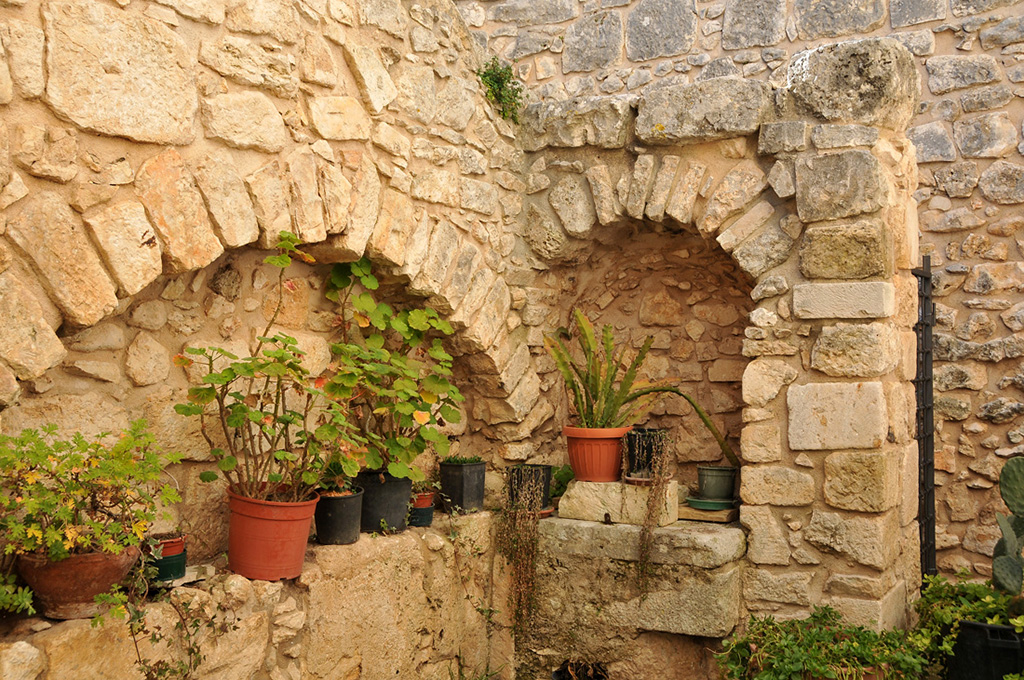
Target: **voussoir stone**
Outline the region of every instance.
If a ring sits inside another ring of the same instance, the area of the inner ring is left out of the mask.
[[[797,211],[801,220],[807,223],[853,216],[877,211],[887,203],[889,192],[888,184],[879,161],[868,151],[857,149],[837,153],[799,159],[796,164],[796,190]]]
[[[207,138],[217,139],[234,148],[243,149],[253,149],[268,153],[275,153],[282,150],[289,138],[282,118],[273,102],[264,94],[257,92],[241,92],[216,95],[202,102],[202,117]]]
[[[899,360],[900,348],[898,336],[891,325],[882,323],[860,324],[839,324],[824,327],[814,345],[811,354],[811,367],[834,377],[876,377],[884,375],[894,370]]]
[[[903,131],[916,112],[916,104],[920,94],[919,76],[913,55],[898,41],[888,38],[870,38],[823,46],[797,55],[790,66],[788,75],[792,96],[801,107],[829,122],[862,124]]]
[[[812,39],[849,35],[857,33],[868,33],[881,26],[885,18],[885,4],[880,0],[795,0],[794,8],[798,33],[801,38]]]
[[[790,386],[787,393],[787,402],[789,409],[789,445],[792,450],[858,449],[879,447],[885,441],[888,423],[886,403],[881,382],[862,382],[858,383],[821,383]]]
[[[859,279],[886,274],[891,268],[889,247],[886,229],[880,220],[862,220],[855,223],[808,227],[804,233],[800,249],[800,270],[807,279]]]
[[[722,48],[730,50],[738,50],[757,46],[766,47],[776,45],[785,38],[786,0],[729,0],[725,8],[722,37]]]
[[[198,107],[198,99],[194,78],[195,62],[184,41],[172,30],[162,23],[139,14],[128,13],[100,3],[80,0],[63,0],[45,3],[42,10],[46,40],[48,78],[45,99],[57,115],[93,132],[159,144],[190,144],[194,138],[194,123]]]
[[[0,272],[0,309],[4,309],[4,323],[0,325],[0,356],[21,380],[35,379],[61,362],[66,354],[64,346],[44,318],[42,310],[33,294],[10,271]]]
[[[598,13],[582,17],[569,26],[565,34],[565,41],[562,59],[562,68],[564,73],[587,72],[615,65],[621,57],[623,29],[621,15],[616,11]]]
[[[633,4],[626,21],[626,53],[630,61],[636,62],[682,54],[689,50],[695,40],[697,19],[693,0],[641,0]]]
[[[121,289],[126,295],[135,295],[162,273],[161,247],[154,230],[147,218],[143,205],[136,201],[126,201],[86,214],[83,217]]]
[[[58,194],[48,191],[42,191],[27,198],[7,225],[7,233],[33,261],[50,296],[73,324],[84,326],[93,325],[114,310],[117,304],[116,288],[93,247],[79,218]]]
[[[726,174],[710,195],[704,210],[697,220],[696,224],[702,234],[713,234],[717,232],[726,219],[739,212],[756,198],[767,187],[767,176],[755,162],[747,160],[740,163]]]
[[[636,124],[636,134],[644,142],[654,144],[688,144],[748,135],[758,131],[768,105],[768,87],[760,81],[720,78],[695,83],[667,86],[650,91],[641,99]]]
[[[586,180],[578,175],[567,175],[554,186],[548,193],[549,202],[561,221],[564,228],[571,236],[584,237],[590,232],[597,219],[593,201],[586,186]]]

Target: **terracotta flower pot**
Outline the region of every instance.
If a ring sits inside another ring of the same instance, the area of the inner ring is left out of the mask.
[[[567,426],[563,428],[563,433],[566,437],[569,458],[576,480],[591,482],[616,482],[620,479],[622,455],[621,438],[632,428],[579,428]]]
[[[228,490],[230,513],[229,527],[228,567],[234,572],[247,578],[270,581],[295,578],[301,575],[307,543],[318,497],[296,503],[275,502],[250,499],[238,495]]]
[[[73,555],[56,563],[44,555],[30,554],[19,555],[17,559],[17,569],[34,593],[42,614],[48,618],[61,619],[89,618],[103,611],[105,607],[94,602],[94,596],[109,591],[113,585],[123,580],[140,555],[139,549],[133,546],[127,548],[119,554],[103,553],[93,553]]]
[[[184,534],[177,537],[162,540],[158,541],[161,549],[161,557],[164,558],[180,554],[184,551],[186,537]]]
[[[435,495],[436,492],[432,491],[416,493],[413,502],[413,508],[424,508],[433,507]]]

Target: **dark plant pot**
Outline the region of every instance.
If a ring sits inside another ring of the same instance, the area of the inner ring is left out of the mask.
[[[698,466],[698,498],[705,500],[731,500],[735,498],[735,486],[738,468],[723,466]]]
[[[609,676],[603,664],[594,664],[586,662],[574,662],[566,661],[558,668],[552,672],[552,680],[606,680]]]
[[[535,485],[539,488],[540,506],[528,509],[539,511],[550,506],[550,491],[552,468],[547,465],[519,465],[509,468],[508,487],[508,498],[511,506],[515,506],[521,501],[518,499],[525,497],[530,485]]]
[[[363,499],[363,489],[358,487],[353,494],[342,496],[321,495],[315,511],[316,539],[318,543],[326,545],[344,545],[354,543],[359,539]]]
[[[427,507],[414,507],[410,509],[408,522],[409,526],[416,527],[428,527],[432,525],[434,510],[433,506]]]
[[[635,427],[626,434],[626,471],[623,479],[628,483],[639,485],[651,485],[654,481],[654,462],[657,456],[661,454],[664,448],[667,435],[667,430],[660,428],[641,428]]]
[[[236,573],[250,579],[272,581],[295,578],[301,575],[312,521],[318,498],[299,502],[281,502],[257,500],[241,496],[228,490],[230,512],[229,527],[228,568]]]
[[[383,483],[381,479],[382,473],[372,472],[361,472],[357,477],[358,485],[364,489],[360,527],[363,532],[372,533],[384,530],[392,532],[403,531],[406,527],[406,517],[407,505],[411,494],[412,480],[399,478],[383,473]]]
[[[1011,626],[993,625],[970,621],[962,621],[948,666],[948,680],[1001,680],[1005,675],[1024,671],[1024,653],[1021,638]]]
[[[442,462],[439,467],[442,506],[446,512],[450,512],[454,509],[466,512],[476,512],[483,508],[485,485],[486,464],[484,462],[464,464],[455,464]]]
[[[184,577],[186,571],[187,555],[187,550],[167,556],[150,560],[152,564],[157,570],[155,581],[172,581]]]
[[[44,616],[55,619],[67,619],[90,618],[106,609],[106,605],[99,605],[93,600],[97,594],[109,592],[112,586],[124,579],[140,555],[139,549],[133,546],[125,549],[120,554],[96,553],[73,555],[64,560],[53,562],[46,555],[30,554],[18,555],[16,563],[18,571],[32,590]]]

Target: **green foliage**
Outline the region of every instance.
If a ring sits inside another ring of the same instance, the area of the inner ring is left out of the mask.
[[[496,55],[476,72],[485,88],[485,95],[498,109],[498,113],[502,118],[518,124],[519,120],[519,112],[524,103],[523,86],[514,73],[511,64],[503,65]]]
[[[138,420],[116,438],[106,433],[92,439],[77,433],[66,439],[60,437],[56,426],[50,424],[41,430],[26,429],[16,436],[0,436],[0,531],[4,544],[6,573],[0,576],[0,608],[32,613],[30,590],[17,586],[10,572],[15,554],[33,553],[45,555],[55,562],[75,554],[101,552],[118,554],[128,547],[140,545],[157,515],[157,501],[167,504],[181,501],[174,487],[159,482],[164,465],[180,461],[177,455],[163,455],[143,420]]]
[[[906,680],[921,677],[925,667],[925,659],[908,641],[904,631],[875,632],[862,627],[844,624],[838,612],[828,607],[815,607],[808,619],[779,621],[770,616],[751,617],[744,634],[735,634],[724,642],[723,650],[716,658],[726,680],[788,680],[813,678],[861,679],[868,670],[876,671],[881,678]]]
[[[997,512],[997,519],[1002,535],[995,548],[994,552],[992,580],[995,586],[1004,592],[1020,596],[1024,582],[1024,559],[1021,552],[1024,547],[1024,458],[1016,457],[1007,461],[1000,475],[1000,495],[1012,514],[1008,517]]]
[[[564,466],[552,468],[552,481],[550,491],[551,498],[561,497],[565,492],[569,482],[574,479],[574,474],[570,465],[562,465]]]
[[[188,402],[174,406],[180,415],[200,418],[204,437],[210,446],[218,471],[205,471],[200,478],[210,482],[223,475],[232,491],[247,498],[287,502],[304,501],[319,484],[322,470],[330,464],[330,473],[356,474],[359,466],[350,453],[363,444],[349,418],[350,389],[343,374],[328,374],[314,379],[303,363],[304,355],[295,338],[282,333],[269,335],[283,303],[285,270],[296,256],[309,264],[313,259],[296,249],[297,237],[282,231],[276,255],[267,257],[264,262],[280,268],[278,304],[251,357],[240,357],[217,347],[190,348],[176,358],[176,364],[187,367],[197,362],[207,371],[201,385],[188,390]]]
[[[462,465],[477,464],[483,462],[482,458],[478,456],[470,456],[466,457],[462,456],[453,455],[445,457],[440,460],[440,463],[455,465]]]
[[[413,460],[431,446],[441,457],[448,453],[449,441],[440,428],[460,420],[459,404],[465,399],[450,379],[453,358],[443,347],[442,338],[453,333],[451,326],[430,308],[396,309],[375,299],[371,292],[379,287],[368,259],[364,258],[356,262],[335,265],[327,281],[327,297],[341,305],[343,317],[341,341],[331,346],[336,358],[337,373],[331,388],[334,395],[348,404],[366,467],[372,470],[385,470],[393,476],[418,481],[424,478],[422,471],[412,465]]]

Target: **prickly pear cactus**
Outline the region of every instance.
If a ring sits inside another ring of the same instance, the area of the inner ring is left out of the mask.
[[[1024,457],[1017,457],[1009,459],[1003,468],[999,478],[1000,491],[1003,501],[1014,515],[1024,516]]]
[[[993,584],[999,589],[1011,594],[1019,595],[1024,585],[1024,559],[1021,554],[1024,543],[1024,458],[1017,457],[1008,461],[1004,467],[1000,476],[1000,493],[1006,505],[1014,513],[1008,517],[996,514],[1002,535],[994,550],[993,569]]]

